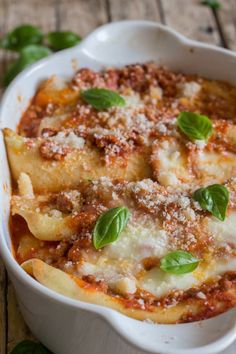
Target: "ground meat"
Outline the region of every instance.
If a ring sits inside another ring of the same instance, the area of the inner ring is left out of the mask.
[[[115,69],[108,69],[107,71],[101,72],[95,72],[90,69],[84,68],[80,70],[79,70],[77,74],[75,76],[72,82],[73,84],[83,89],[94,87],[105,88],[115,90],[118,88],[118,84],[119,72]]]
[[[40,155],[45,159],[50,160],[54,160],[59,161],[63,159],[71,150],[68,146],[61,146],[57,144],[54,142],[48,140],[43,142],[42,142],[39,148]]]
[[[96,277],[92,275],[85,275],[87,276],[83,276],[82,279],[88,283],[92,285],[94,285],[100,290],[105,293],[107,293],[108,288],[107,284],[103,281],[99,280],[100,281],[96,280]]]
[[[71,191],[70,193],[66,192],[62,192],[58,194],[55,202],[56,204],[56,209],[57,209],[65,213],[71,212],[76,209],[80,206],[81,198],[81,196],[79,192],[77,191]]]
[[[103,75],[105,83],[106,83],[106,87],[113,90],[117,90],[118,88],[119,72],[118,73],[117,69],[108,69]]]
[[[82,89],[85,89],[93,87],[99,87],[101,88],[106,86],[104,80],[101,76],[101,73],[97,72],[95,72],[92,70],[85,68],[82,69],[78,71],[78,72],[73,79],[72,84],[77,86]]]
[[[51,128],[43,128],[41,132],[41,136],[45,138],[46,138],[54,136],[58,133],[58,130]]]
[[[127,87],[131,87],[134,91],[140,92],[144,92],[151,86],[157,86],[157,81],[155,75],[153,75],[156,70],[156,68],[154,71],[154,68],[152,64],[147,64],[145,65],[130,65],[123,68],[120,73],[119,84],[120,85]]]
[[[76,215],[73,219],[77,227],[77,237],[68,253],[68,259],[73,261],[76,262],[80,260],[82,256],[81,251],[83,250],[87,250],[93,247],[92,244],[92,231],[99,214],[98,210],[92,205],[85,205],[78,215]]]
[[[104,154],[104,158],[106,165],[109,165],[114,163],[118,163],[122,166],[126,166],[127,162],[127,157],[130,152],[134,149],[134,141],[131,139],[128,140],[125,136],[120,137],[112,134],[106,135],[99,134],[95,134],[93,138],[93,142]]]
[[[125,139],[121,139],[115,135],[112,134],[108,135],[101,135],[95,134],[94,139],[96,146],[102,149],[104,149],[106,154],[111,153],[111,149],[112,150],[114,155],[117,155],[122,153],[129,152],[132,150],[131,146]],[[115,150],[114,147],[114,146],[116,146]],[[112,148],[113,146],[113,150]]]
[[[23,115],[19,126],[19,133],[28,137],[36,137],[37,135],[39,126],[42,119],[45,115],[45,111],[46,110],[41,107],[32,104],[26,111]]]
[[[142,260],[142,264],[143,264],[145,270],[148,271],[157,266],[159,263],[160,262],[158,258],[156,257],[147,257]]]
[[[172,96],[176,94],[177,90],[177,84],[184,81],[184,76],[181,74],[176,74],[163,68],[157,68],[154,63],[148,63],[143,65],[137,64],[133,65],[129,65],[121,69],[112,69],[112,68],[102,72],[95,72],[89,69],[80,69],[73,79],[72,84],[84,89],[94,87],[106,88],[116,90],[127,88],[131,88],[137,92],[143,93],[153,87],[159,86],[164,89],[165,96]]]
[[[168,70],[164,68],[159,68],[156,72],[156,77],[160,86],[163,90],[165,96],[170,97],[176,96],[178,92],[178,85],[181,83],[186,81],[186,79],[183,74],[179,73],[175,73]]]

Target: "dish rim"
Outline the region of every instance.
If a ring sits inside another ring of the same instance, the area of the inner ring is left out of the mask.
[[[47,288],[34,279],[23,270],[14,258],[12,251],[7,244],[5,227],[1,223],[0,250],[0,254],[4,262],[7,266],[8,270],[25,285],[29,286],[34,293],[38,293],[48,300],[62,304],[72,308],[80,309],[94,313],[98,315],[113,327],[113,329],[127,342],[131,344],[136,348],[154,353],[152,348],[144,347],[141,342],[137,343],[137,338],[127,333],[118,322],[122,318],[134,321],[138,321],[120,313],[108,307],[84,302],[79,300],[75,300],[55,292]],[[236,59],[236,53],[224,48],[217,47],[211,44],[202,43],[198,41],[189,39],[183,35],[167,26],[152,21],[134,20],[126,20],[106,24],[99,27],[89,34],[81,43],[74,47],[63,50],[41,60],[22,71],[10,84],[4,93],[1,101],[0,112],[0,128],[2,128],[2,116],[7,98],[11,93],[14,88],[22,78],[33,75],[35,71],[41,69],[49,63],[53,61],[57,56],[72,55],[76,51],[78,47],[82,48],[100,31],[109,27],[118,27],[122,25],[147,26],[158,28],[170,34],[183,46],[189,48],[197,48],[210,50],[219,53],[223,53]],[[236,337],[236,320],[234,326],[224,335],[218,339],[206,345],[192,349],[170,349],[167,353],[176,354],[186,354],[202,353],[207,352],[214,347],[225,349],[226,343],[230,345]],[[160,325],[163,326],[178,326],[178,324],[173,325]],[[158,326],[158,324],[147,324],[151,326]],[[188,323],[184,325],[190,325]]]

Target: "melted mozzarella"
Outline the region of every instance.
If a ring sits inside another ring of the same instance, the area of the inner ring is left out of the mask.
[[[192,287],[193,285],[197,284],[197,280],[194,276],[193,273],[189,273],[181,275],[174,275],[167,273],[156,267],[146,273],[139,281],[139,285],[140,287],[158,297],[165,295],[170,291],[176,289],[181,290],[185,290]]]
[[[60,115],[56,115],[48,117],[47,116],[42,119],[39,126],[38,135],[40,136],[41,134],[43,129],[48,128],[55,129],[59,129],[61,126],[62,122],[66,120],[67,116],[66,114],[62,114]]]
[[[107,246],[104,252],[111,258],[116,259],[128,258],[131,262],[135,261],[138,262],[143,259],[147,257],[161,257],[168,252],[168,236],[166,232],[158,226],[157,222],[155,223],[150,219],[146,217],[145,221],[142,219],[134,220],[134,218],[130,220],[127,226],[117,241]]]
[[[160,258],[169,252],[167,233],[159,227],[157,223],[155,223],[148,218],[145,220],[132,217],[129,223],[117,241],[105,247],[99,257],[95,262],[92,258],[83,263],[79,268],[78,271],[80,275],[95,275],[97,280],[105,280],[112,288],[121,293],[132,293],[136,291],[136,275],[143,270],[142,260],[148,257],[155,257]]]
[[[188,169],[187,162],[187,156],[184,152],[183,149],[176,139],[169,139],[157,144],[157,147],[152,156],[152,161],[154,168],[154,174],[156,175],[159,182],[160,183],[165,186],[179,186],[182,182],[186,183],[192,179],[192,177]]]
[[[236,172],[236,157],[234,154],[230,153],[208,152],[206,151],[199,151],[196,163],[197,174],[199,179],[204,183],[221,183],[234,176]]]
[[[155,267],[148,271],[143,271],[142,260],[148,257],[155,257],[160,258],[167,254],[171,249],[167,233],[151,220],[140,220],[133,217],[130,221],[118,240],[103,249],[102,253],[96,261],[87,261],[80,267],[78,271],[80,275],[92,275],[96,276],[97,280],[104,280],[112,288],[121,294],[134,293],[137,287],[145,290],[158,297],[165,296],[172,290],[186,290],[193,287],[199,286],[205,281],[210,278],[214,278],[223,273],[230,270],[234,270],[236,266],[236,259],[224,259],[218,260],[212,259],[208,262],[201,263],[194,272],[180,275],[175,275],[164,272],[159,267]],[[207,222],[208,231],[218,237],[220,241],[232,240],[233,235],[236,225],[236,212],[232,212],[225,222],[221,222],[214,218],[206,218]],[[236,236],[234,236],[235,241],[236,243]]]
[[[226,218],[223,222],[213,217],[207,219],[207,226],[209,231],[220,243],[224,244],[229,242],[230,243],[236,244],[236,211],[230,211]]]
[[[85,141],[82,137],[77,136],[74,132],[70,132],[67,136],[62,130],[61,132],[59,132],[54,136],[49,139],[51,140],[62,146],[68,146],[72,148],[76,148],[79,149],[84,147]]]
[[[158,140],[156,145],[153,149],[152,160],[153,173],[161,185],[168,186],[185,188],[188,184],[191,188],[194,184],[198,186],[207,184],[220,183],[224,183],[236,174],[236,155],[230,152],[209,151],[204,147],[205,143],[201,141],[196,141],[197,146],[198,148],[193,159],[189,154],[188,150],[174,138],[167,138],[167,139],[159,143]],[[195,175],[195,176],[191,173],[191,169]]]
[[[219,261],[213,260],[206,265],[201,265],[193,272],[180,275],[175,275],[163,272],[162,270],[156,267],[148,272],[139,280],[138,285],[142,288],[157,296],[157,297],[164,296],[172,290],[186,290],[193,287],[199,286],[205,281],[209,279],[213,279],[222,274],[228,271],[235,270],[236,268],[236,261],[235,257],[230,259],[222,260]]]
[[[193,98],[199,93],[201,89],[201,85],[198,83],[194,81],[190,81],[192,82],[187,82],[179,85],[180,91],[180,95],[189,98]]]

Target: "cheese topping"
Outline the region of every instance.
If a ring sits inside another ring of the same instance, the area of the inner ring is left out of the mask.
[[[102,292],[117,305],[121,305],[133,313],[138,310],[137,318],[142,318],[145,311],[154,318],[159,309],[162,317],[157,317],[160,322],[179,322],[207,318],[236,305],[236,182],[236,124],[236,89],[228,84],[173,72],[150,63],[141,65],[137,64],[118,69],[110,68],[99,73],[86,68],[80,69],[70,82],[54,77],[46,81],[39,89],[21,120],[17,134],[8,129],[4,132],[13,179],[18,182],[18,191],[11,201],[13,240],[17,260],[32,275],[44,284],[52,283],[52,288],[63,288],[59,283],[54,287],[53,274],[62,274],[59,278],[72,286],[74,296],[78,299],[74,282],[88,294],[88,301],[105,304],[110,302],[100,296]],[[198,189],[215,183],[225,185],[231,195],[225,220],[220,222],[194,200],[193,193]],[[212,121],[213,133],[205,140],[193,140],[179,128],[179,116],[180,112],[191,112],[205,115]],[[98,249],[94,245],[94,229],[101,215],[115,207],[126,207],[130,213],[129,221],[118,235],[121,225],[112,220],[99,236],[106,237],[111,226],[110,242]],[[114,91],[125,100],[125,106],[120,106],[115,101],[108,109],[98,110],[92,102],[86,103],[80,91],[96,88]],[[162,267],[164,257],[178,250],[190,254],[198,263],[197,268],[190,272],[177,275]],[[46,273],[53,269],[52,277],[43,282],[43,272],[37,272],[38,264]],[[170,307],[175,307],[170,320],[166,314]],[[102,300],[93,301],[97,294]]]

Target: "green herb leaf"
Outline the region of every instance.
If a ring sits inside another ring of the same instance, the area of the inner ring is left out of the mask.
[[[81,91],[81,95],[84,100],[89,104],[98,110],[102,110],[107,109],[114,106],[123,106],[125,105],[125,101],[123,97],[122,97],[117,93],[113,91],[107,89],[97,88],[94,88],[83,91]]]
[[[12,81],[15,76],[25,68],[30,65],[42,58],[47,56],[51,54],[51,50],[46,47],[38,45],[31,45],[24,47],[20,52],[20,58],[13,63],[9,68],[3,78],[3,82],[4,86],[6,86]]]
[[[221,4],[218,0],[204,0],[200,3],[207,6],[215,10],[220,9],[222,5]]]
[[[41,31],[38,27],[33,26],[31,25],[25,24],[15,28],[15,29],[10,32],[2,39],[1,44],[3,48],[15,51],[20,51],[22,48],[31,44],[37,44],[41,43],[43,39],[43,35]]]
[[[10,354],[54,354],[50,351],[45,347],[42,344],[33,342],[34,341],[27,340],[25,340],[16,345],[16,346],[11,352]]]
[[[95,249],[99,249],[117,240],[120,234],[127,224],[130,214],[129,210],[125,207],[116,207],[109,210],[100,216],[97,221],[93,231],[93,242]]]
[[[48,43],[50,47],[54,50],[60,50],[75,46],[77,44],[81,41],[81,37],[74,33],[69,31],[65,31],[61,32],[60,31],[58,32],[52,32],[48,33],[47,38]]]
[[[192,140],[207,140],[212,133],[212,123],[210,119],[206,116],[195,113],[189,112],[181,112],[178,117],[177,122],[177,124],[180,129],[186,136]]]
[[[217,218],[222,221],[224,221],[226,216],[226,213],[229,201],[229,193],[226,187],[222,185],[218,184],[214,184],[205,188],[201,188],[195,191],[193,197],[196,201],[198,201],[202,209],[206,210],[210,212]]]
[[[161,259],[161,261],[160,268],[164,271],[168,273],[175,274],[179,275],[180,274],[190,273],[196,269],[198,265],[200,260],[196,258],[190,253],[185,251],[179,250],[170,253]]]

